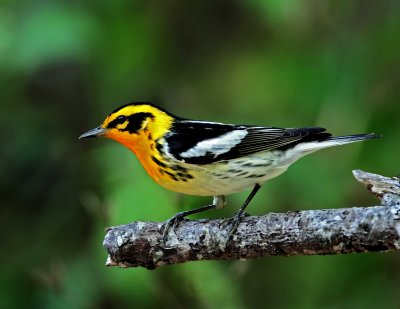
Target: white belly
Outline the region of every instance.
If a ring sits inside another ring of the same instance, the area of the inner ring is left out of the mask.
[[[168,188],[186,194],[207,196],[220,195],[226,195],[232,193],[241,191],[247,188],[252,187],[256,184],[262,184],[268,180],[278,176],[287,170],[289,165],[286,161],[281,152],[277,153],[268,152],[263,155],[258,154],[228,161],[222,161],[208,165],[187,165],[188,169],[193,171],[194,178],[185,183],[181,183],[173,188]]]

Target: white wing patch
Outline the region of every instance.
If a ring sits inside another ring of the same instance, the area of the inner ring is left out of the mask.
[[[219,155],[223,154],[230,151],[234,147],[240,143],[241,141],[248,133],[246,130],[236,130],[229,132],[218,137],[206,140],[199,142],[193,147],[181,153],[180,156],[183,158],[189,158],[205,156],[208,152],[209,153],[213,154],[215,159]]]

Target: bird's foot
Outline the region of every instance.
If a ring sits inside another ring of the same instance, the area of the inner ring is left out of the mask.
[[[231,220],[231,225],[230,230],[228,236],[228,240],[232,239],[239,225],[243,219],[244,218],[248,216],[250,216],[250,214],[244,211],[238,211]]]
[[[162,232],[164,245],[165,245],[166,241],[167,241],[170,229],[173,228],[176,235],[175,229],[178,223],[186,216],[202,212],[210,209],[214,209],[216,206],[213,204],[209,205],[207,205],[199,208],[187,211],[180,212],[168,220],[163,223],[161,227],[160,232]]]
[[[171,227],[176,235],[176,233],[175,228],[184,217],[186,214],[186,212],[182,212],[178,213],[174,216],[163,223],[160,229],[163,235],[162,237],[164,245],[165,245],[167,240],[168,240],[168,236],[171,229]]]

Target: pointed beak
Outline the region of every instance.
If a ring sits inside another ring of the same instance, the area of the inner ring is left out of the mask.
[[[87,132],[86,132],[79,136],[79,139],[87,138],[96,137],[104,135],[107,130],[99,126]]]

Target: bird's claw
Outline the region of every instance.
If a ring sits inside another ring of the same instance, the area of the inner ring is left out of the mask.
[[[160,231],[161,231],[163,235],[162,237],[164,245],[167,241],[169,233],[172,227],[175,234],[176,234],[175,228],[183,218],[182,214],[180,213],[179,213],[167,220],[162,224]]]
[[[238,211],[231,220],[231,225],[230,230],[228,234],[228,240],[232,239],[239,225],[243,219],[244,217],[248,217],[250,214],[244,211]]]

